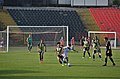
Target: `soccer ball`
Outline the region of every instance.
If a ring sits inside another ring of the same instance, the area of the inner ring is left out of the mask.
[[[68,67],[71,67],[71,65],[72,64],[68,63]]]

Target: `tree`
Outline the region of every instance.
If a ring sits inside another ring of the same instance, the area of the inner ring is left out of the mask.
[[[113,5],[117,5],[120,6],[120,0],[113,0]]]

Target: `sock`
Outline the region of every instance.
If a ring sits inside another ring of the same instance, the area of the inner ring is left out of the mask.
[[[95,59],[95,55],[93,53],[93,59]]]
[[[105,59],[105,64],[107,64],[107,56]]]
[[[68,57],[66,59],[68,64]]]
[[[84,51],[83,57],[85,57],[85,55],[86,51]]]
[[[88,53],[89,57],[91,57],[89,51]]]
[[[99,56],[100,60],[102,58],[100,54]]]

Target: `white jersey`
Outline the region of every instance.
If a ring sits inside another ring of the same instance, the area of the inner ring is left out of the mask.
[[[64,57],[68,57],[68,53],[70,50],[67,46],[65,47],[63,47],[63,52],[62,56]]]

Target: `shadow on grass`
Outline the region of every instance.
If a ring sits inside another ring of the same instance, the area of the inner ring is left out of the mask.
[[[75,67],[73,66],[80,67],[105,67],[105,66],[101,66],[104,64],[100,65],[96,65],[90,64],[72,64],[71,67]],[[120,67],[120,65],[116,64],[116,66],[114,66],[111,64],[106,66],[106,67]]]
[[[120,77],[89,77],[75,76],[1,76],[0,79],[120,79]]]

